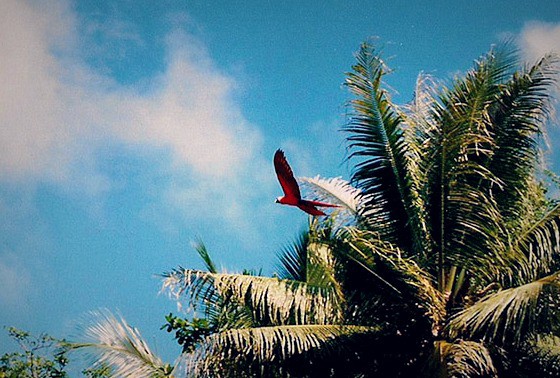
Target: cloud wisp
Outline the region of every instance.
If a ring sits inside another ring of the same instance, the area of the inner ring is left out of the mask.
[[[0,181],[25,183],[42,181],[65,186],[75,186],[76,191],[97,194],[111,189],[111,180],[96,169],[99,148],[110,143],[143,148],[162,148],[169,152],[177,172],[187,172],[193,177],[186,186],[178,189],[181,197],[190,192],[199,193],[203,188],[221,183],[226,187],[246,184],[237,177],[264,164],[258,157],[261,141],[261,132],[244,118],[240,105],[235,99],[236,81],[216,67],[202,44],[184,31],[175,30],[166,37],[165,68],[143,85],[123,85],[113,78],[89,66],[80,58],[76,16],[66,2],[59,2],[47,12],[38,5],[16,0],[5,0],[0,5],[0,83],[4,89],[0,94]]]
[[[556,23],[535,22],[528,22],[521,31],[519,41],[521,49],[526,58],[531,61],[538,59],[547,54],[551,53],[560,54],[560,24]]]

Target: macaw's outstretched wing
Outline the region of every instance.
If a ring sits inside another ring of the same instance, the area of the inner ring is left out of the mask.
[[[274,159],[274,165],[277,176],[284,193],[287,198],[292,200],[299,201],[301,197],[299,186],[293,174],[293,172],[286,159],[283,151],[279,149],[275,152]]]

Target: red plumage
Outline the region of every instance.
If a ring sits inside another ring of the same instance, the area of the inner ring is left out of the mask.
[[[274,165],[276,173],[285,196],[277,198],[276,202],[283,204],[297,207],[309,214],[316,216],[323,216],[327,214],[320,210],[315,206],[326,207],[339,207],[338,205],[330,204],[317,201],[305,200],[301,198],[299,186],[288,163],[283,151],[279,149],[275,152],[274,159]]]

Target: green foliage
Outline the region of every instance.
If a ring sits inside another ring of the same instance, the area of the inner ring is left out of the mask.
[[[105,363],[98,364],[100,365],[84,369],[82,372],[87,378],[108,378],[113,377],[112,370],[112,369],[109,365]]]
[[[69,363],[68,355],[72,347],[64,340],[57,339],[45,333],[35,336],[25,331],[12,327],[7,328],[10,337],[19,345],[21,352],[6,353],[0,357],[0,378],[63,378],[70,377],[66,371]],[[112,376],[112,369],[107,364],[99,364],[99,365],[83,370],[82,373],[85,377],[92,378],[108,378]]]
[[[182,352],[187,353],[193,351],[197,343],[207,336],[216,332],[215,327],[211,326],[208,320],[203,318],[193,318],[191,321],[177,317],[171,313],[165,317],[167,323],[160,327],[170,333],[175,332],[174,338],[175,338],[178,344],[182,346]]]
[[[22,352],[7,353],[0,357],[0,377],[11,378],[44,377],[63,378],[68,376],[65,370],[68,363],[67,354],[68,350],[60,341],[44,333],[38,336],[34,336],[27,332],[9,326],[8,331],[10,337],[17,342]]]

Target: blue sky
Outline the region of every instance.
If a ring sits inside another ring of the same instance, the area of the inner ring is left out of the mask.
[[[230,272],[253,267],[273,272],[276,252],[305,227],[307,219],[303,212],[273,204],[280,191],[271,163],[274,150],[284,148],[297,176],[348,176],[341,132],[348,95],[341,84],[361,41],[374,37],[395,73],[388,78],[396,103],[410,101],[416,76],[422,71],[446,80],[469,68],[474,60],[503,38],[513,38],[528,61],[550,50],[560,51],[560,1],[492,1],[272,1],[214,2],[206,0],[170,1],[47,1],[5,0],[0,2],[0,292],[0,324],[65,337],[73,333],[75,321],[88,311],[103,308],[120,311],[170,363],[179,350],[159,328],[166,314],[177,308],[165,295],[158,295],[160,282],[154,275],[178,266],[202,268],[191,243],[201,237],[217,262]],[[3,332],[0,336],[0,354],[13,348]],[[551,138],[553,164],[556,160],[555,138]]]

